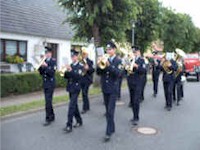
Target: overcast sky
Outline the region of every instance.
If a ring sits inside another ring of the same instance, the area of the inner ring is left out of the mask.
[[[193,21],[195,25],[196,26],[200,28],[200,1],[198,0],[158,0],[163,3],[163,6],[170,7],[173,9],[174,9],[178,12],[189,14],[192,18]]]

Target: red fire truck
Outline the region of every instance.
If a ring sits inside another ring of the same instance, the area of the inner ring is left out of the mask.
[[[187,54],[187,58],[184,59],[185,73],[186,77],[191,76],[195,76],[197,80],[198,81],[199,81],[200,75],[200,53],[189,53],[191,54]]]

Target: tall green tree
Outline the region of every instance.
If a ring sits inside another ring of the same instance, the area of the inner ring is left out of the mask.
[[[126,36],[125,31],[131,27],[130,20],[136,17],[137,11],[136,3],[134,1],[130,0],[58,0],[59,5],[65,9],[67,13],[67,17],[66,21],[70,22],[74,28],[75,34],[75,38],[83,39],[82,38],[90,40],[93,36],[94,37],[95,45],[99,46],[107,41],[112,39],[112,38],[117,40],[118,41],[124,41],[126,40]]]
[[[200,52],[200,28],[197,28],[196,26],[195,31],[195,35],[194,42],[194,46],[192,50],[190,51],[193,52]]]
[[[179,13],[175,13],[173,10],[165,8],[162,8],[162,13],[161,11],[162,19],[162,25],[160,28],[160,38],[164,43],[164,47],[165,51],[173,51],[177,48],[181,48],[182,49],[186,52],[190,52],[192,51],[194,47],[195,37],[195,27],[190,16],[186,14]]]
[[[151,42],[157,39],[159,34],[157,33],[159,25],[160,25],[160,2],[159,4],[158,0],[134,0],[136,3],[139,10],[137,17],[135,21],[135,45],[139,45],[143,52],[151,43]],[[128,29],[127,34],[129,41],[131,41],[131,39],[132,31]]]

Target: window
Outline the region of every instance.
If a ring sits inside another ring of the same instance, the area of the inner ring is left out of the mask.
[[[1,61],[3,58],[3,42],[1,40],[0,45],[0,49]]]
[[[11,55],[9,56],[17,55],[21,57],[26,61],[27,59],[27,41],[19,41],[13,40],[1,39],[1,46],[0,44],[1,52],[0,50],[1,54],[1,60],[4,61],[5,61],[6,57],[6,56]]]
[[[19,54],[25,61],[26,59],[26,42],[24,42],[20,41],[19,44]]]
[[[11,55],[12,56],[16,54],[17,54],[17,42],[15,41],[5,41],[6,48],[5,49],[5,54],[7,55]]]

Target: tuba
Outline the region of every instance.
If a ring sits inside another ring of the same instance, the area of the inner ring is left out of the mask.
[[[164,70],[167,74],[170,74],[174,71],[168,68],[170,67],[167,66],[171,65],[171,62],[168,60],[166,60],[161,63],[161,64]],[[165,57],[166,59],[166,55],[165,53],[163,57]]]
[[[182,50],[177,48],[175,51],[176,52],[176,56],[175,60],[178,66],[178,68],[176,72],[175,73],[176,78],[182,71],[183,65],[183,63],[179,61],[177,61],[181,58],[186,58],[187,57],[185,52]]]
[[[84,55],[87,55],[87,49],[84,47],[82,47],[79,54],[79,61],[82,65],[83,63],[83,66],[87,65],[87,61],[84,57]],[[84,69],[83,74],[82,72],[83,77],[87,72],[88,71]]]

